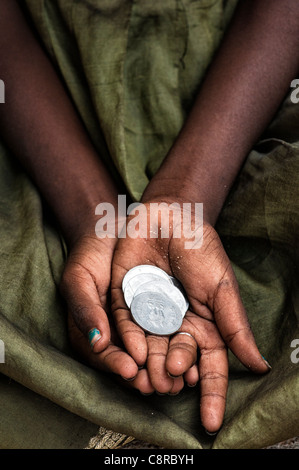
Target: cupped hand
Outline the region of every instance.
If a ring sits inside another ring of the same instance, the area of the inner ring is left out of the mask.
[[[201,417],[203,425],[210,432],[218,430],[222,423],[224,414],[228,379],[228,364],[227,347],[231,350],[246,367],[256,373],[266,373],[269,367],[258,350],[240,295],[237,282],[232,268],[218,235],[211,225],[203,221],[202,227],[197,227],[196,217],[192,211],[191,219],[197,233],[193,233],[194,244],[182,229],[178,238],[176,229],[183,219],[183,206],[177,211],[159,216],[155,211],[157,206],[153,206],[148,201],[138,212],[138,227],[144,229],[132,237],[133,232],[128,230],[137,214],[127,217],[127,235],[118,240],[114,255],[112,269],[112,310],[118,332],[127,351],[139,366],[146,365],[151,383],[157,392],[162,393],[176,394],[184,387],[184,381],[193,386],[199,379],[201,392]],[[133,321],[129,310],[125,303],[122,290],[122,281],[125,274],[135,266],[145,264],[157,266],[178,279],[182,284],[188,297],[190,305],[179,332],[189,334],[175,334],[171,337],[148,334]],[[163,201],[169,206],[172,201]],[[165,235],[169,228],[169,236]]]
[[[88,236],[79,239],[70,250],[60,286],[61,292],[66,301],[68,310],[68,317],[69,335],[72,346],[79,356],[91,366],[99,370],[103,370],[117,375],[126,380],[132,380],[132,385],[144,393],[150,393],[154,390],[149,381],[147,371],[139,371],[135,360],[124,350],[109,316],[110,306],[110,294],[111,266],[116,240],[108,238],[104,239]]]

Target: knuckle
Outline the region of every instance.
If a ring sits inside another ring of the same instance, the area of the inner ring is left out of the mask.
[[[226,375],[216,371],[211,371],[203,374],[200,374],[200,379],[201,381],[208,380],[223,380],[227,381],[227,379],[228,379]]]
[[[206,397],[204,398],[210,397],[215,398],[219,398],[225,401],[226,401],[226,396],[218,392],[207,392],[202,394],[201,393],[201,398],[202,398]]]
[[[193,344],[191,344],[186,341],[177,341],[175,342],[170,343],[169,350],[169,352],[178,350],[182,350],[189,353],[194,354],[194,351],[196,351],[198,347]]]
[[[222,341],[220,342],[219,342],[212,347],[202,347],[201,350],[201,355],[202,357],[212,355],[214,355],[218,353],[222,353],[226,351],[226,345]]]
[[[129,327],[122,331],[121,332],[121,336],[124,340],[127,336],[138,335],[142,335],[140,336],[144,337],[144,334],[142,330],[138,328],[139,329],[133,328],[131,328]]]
[[[78,266],[70,265],[66,265],[66,266],[62,274],[60,282],[60,288],[62,292],[66,292],[71,288],[73,288],[78,285],[79,282],[86,278],[86,273]]]
[[[240,328],[231,333],[225,335],[224,339],[227,345],[228,344],[229,345],[233,343],[236,339],[239,340],[244,338],[248,338],[249,333],[251,336],[251,330],[249,326],[245,326],[245,327]]]

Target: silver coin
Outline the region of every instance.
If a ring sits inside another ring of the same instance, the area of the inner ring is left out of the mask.
[[[183,286],[180,281],[176,278],[172,276],[169,276],[170,279],[174,286],[175,286],[180,290],[183,295],[185,299],[186,305],[186,311],[188,310],[189,306],[189,301],[187,295]]]
[[[161,279],[159,282],[155,281],[148,282],[143,284],[137,288],[134,295],[138,295],[142,293],[147,292],[159,293],[165,295],[173,302],[178,306],[183,318],[188,308],[185,298],[181,291],[175,286],[167,281]]]
[[[158,283],[162,281],[166,282],[169,286],[171,282],[169,278],[167,280],[161,277],[160,272],[159,274],[147,273],[142,273],[129,278],[125,284],[125,287],[123,291],[125,301],[128,307],[131,305],[133,298],[137,289],[141,288],[141,286],[149,282],[156,282]]]
[[[127,272],[123,279],[122,284],[122,289],[124,292],[127,282],[135,276],[141,274],[146,274],[146,273],[159,275],[166,280],[169,280],[169,277],[167,273],[163,270],[162,269],[152,265],[140,265],[134,267]]]
[[[165,294],[157,292],[144,292],[135,296],[134,297],[131,306],[131,313],[135,322],[147,332],[158,335],[170,335],[176,332],[181,326],[183,319],[178,305],[174,302]]]

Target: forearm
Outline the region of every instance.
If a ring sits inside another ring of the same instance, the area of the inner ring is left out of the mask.
[[[4,140],[28,171],[46,199],[57,217],[67,241],[71,243],[78,237],[85,234],[95,234],[95,207],[101,201],[117,203],[117,192],[107,170],[94,149],[80,120],[52,65],[35,39],[14,0],[0,0],[0,64],[1,78],[5,83],[6,104],[0,106],[0,131]]]
[[[159,170],[146,189],[142,200],[161,199],[168,197],[181,200],[202,202],[204,206],[204,216],[210,223],[214,224],[230,189],[247,155],[277,110],[299,68],[299,58],[297,52],[299,48],[299,13],[298,2],[291,0],[282,1],[272,0],[241,0],[227,34],[212,64],[185,125]]]

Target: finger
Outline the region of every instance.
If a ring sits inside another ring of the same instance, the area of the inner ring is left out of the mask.
[[[189,368],[185,373],[184,375],[184,379],[187,384],[189,387],[193,387],[198,383],[199,379],[199,371],[198,366],[199,365],[195,364]]]
[[[138,367],[134,360],[125,352],[118,347],[112,344],[110,344],[105,350],[98,354],[98,360],[99,368],[120,375],[123,379],[128,380],[134,380],[138,373]]]
[[[215,432],[221,427],[225,411],[226,398],[228,382],[228,361],[226,348],[222,345],[214,349],[201,349],[201,355],[199,363],[201,398],[201,420],[203,425],[208,432]]]
[[[213,308],[216,323],[225,342],[231,350],[246,367],[256,373],[264,373],[269,371],[270,367],[261,354],[258,348],[252,331],[248,319],[239,291],[238,285],[231,268],[229,268],[226,277],[219,283],[214,297]]]
[[[198,346],[196,341],[189,329],[188,323],[184,322],[179,332],[174,335],[170,341],[169,348],[167,355],[166,368],[171,376],[176,377],[183,375],[195,362],[197,358],[197,352]]]
[[[214,432],[221,426],[224,414],[228,379],[228,361],[226,347],[214,322],[200,317],[192,312],[188,311],[184,319],[182,327],[184,331],[188,331],[193,337],[200,351],[200,358],[197,373],[195,367],[192,365],[192,375],[188,370],[185,375],[190,381],[192,376],[198,379],[198,372],[199,374],[201,393],[201,416],[203,424],[209,432]],[[190,335],[185,335],[186,339]]]
[[[126,380],[134,379],[137,375],[138,371],[138,367],[134,360],[125,352],[120,348],[111,343],[106,348],[103,352],[96,353],[91,349],[85,336],[78,328],[75,323],[73,317],[69,314],[69,332],[73,346],[80,353],[80,357],[88,363],[88,364],[96,369],[112,373],[119,375]]]
[[[171,389],[169,390],[168,395],[175,395],[179,394],[179,392],[183,389],[184,385],[184,381],[183,377],[177,377],[173,379],[173,385]]]
[[[139,370],[135,379],[131,382],[133,387],[139,390],[142,394],[147,395],[148,395],[152,394],[155,390],[152,384],[151,383],[148,372],[146,369],[142,369],[140,370]]]
[[[63,276],[61,286],[61,291],[67,303],[68,309],[73,317],[75,324],[89,342],[94,352],[100,352],[106,348],[110,341],[110,328],[107,315],[102,305],[107,300],[104,298],[100,298],[94,281],[90,274],[86,271],[82,269],[72,267],[72,270],[66,270]]]
[[[147,359],[148,349],[144,330],[137,325],[132,319],[131,313],[124,299],[122,287],[122,282],[127,270],[118,265],[116,261],[114,261],[112,273],[111,290],[111,307],[115,325],[119,335],[123,343],[125,348],[134,359],[139,366],[143,366]]]
[[[167,394],[169,393],[176,394],[182,389],[184,385],[182,377],[178,378],[178,379],[170,377],[166,369],[166,359],[169,343],[169,338],[166,336],[147,335],[148,347],[148,352],[147,367],[151,383],[157,392],[163,394]]]
[[[125,303],[123,295],[122,289],[118,287],[113,287],[111,291],[112,299],[111,307],[116,328],[125,348],[139,366],[144,365],[146,361],[148,352],[147,343],[144,330],[137,325],[132,319],[131,314]]]

